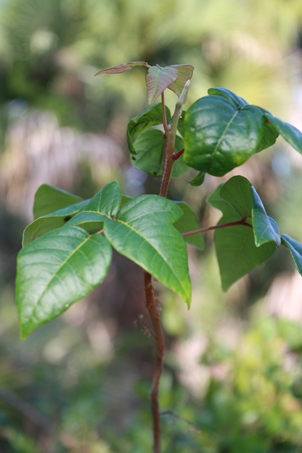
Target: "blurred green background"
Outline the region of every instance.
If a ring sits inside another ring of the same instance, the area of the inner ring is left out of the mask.
[[[30,219],[34,193],[41,183],[49,183],[87,198],[114,177],[126,193],[133,196],[147,191],[157,193],[159,184],[130,166],[125,137],[126,122],[147,107],[143,70],[135,69],[122,75],[93,77],[97,70],[131,60],[141,60],[160,65],[187,63],[196,66],[187,105],[204,95],[210,86],[220,86],[231,89],[251,103],[258,104],[302,129],[302,2],[296,0],[152,0],[0,0],[0,370],[0,453],[142,453],[151,451],[151,424],[148,395],[153,367],[153,341],[144,333],[148,328],[142,293],[142,277],[138,268],[117,254],[106,281],[83,301],[77,303],[61,317],[38,329],[24,342],[20,342],[14,300],[15,258],[21,246],[22,229]],[[191,311],[187,311],[183,302],[164,288],[158,287],[163,303],[163,321],[167,334],[167,352],[160,399],[163,415],[163,452],[168,453],[297,453],[302,451],[302,279],[296,273],[287,254],[280,250],[270,261],[239,281],[226,295],[221,292],[212,234],[207,234],[205,253],[189,250],[194,292]],[[254,157],[236,172],[247,176],[256,187],[268,209],[285,232],[302,241],[301,222],[302,158],[279,140],[274,148]],[[171,183],[170,196],[175,199],[183,198],[195,208],[202,225],[214,224],[220,215],[206,206],[205,200],[221,180],[210,177],[200,189],[188,185],[191,175],[186,174]],[[172,93],[166,100],[171,107],[175,99]]]

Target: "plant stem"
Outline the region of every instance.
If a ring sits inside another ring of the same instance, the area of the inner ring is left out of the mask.
[[[184,237],[196,234],[218,229],[240,225],[247,226],[253,228],[253,226],[247,222],[246,221],[248,217],[246,216],[241,219],[237,221],[225,223],[207,227],[199,228],[201,229],[193,230],[188,232],[182,233],[183,238]]]
[[[144,271],[144,281],[146,304],[152,324],[154,332],[156,356],[155,368],[153,378],[152,388],[150,393],[151,401],[153,424],[153,453],[161,453],[161,448],[160,443],[161,439],[160,418],[158,395],[160,379],[163,367],[164,354],[165,350],[165,342],[164,335],[160,319],[160,312],[155,299],[152,277],[148,272]]]

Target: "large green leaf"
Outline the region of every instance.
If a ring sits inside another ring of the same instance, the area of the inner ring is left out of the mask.
[[[162,131],[154,129],[150,129],[143,132],[138,136],[133,144],[137,154],[130,157],[133,165],[143,171],[147,172],[153,176],[162,177],[164,158],[164,148],[165,144],[164,135]],[[182,156],[174,162],[171,177],[178,177],[189,169],[183,162],[183,156]],[[176,135],[175,146],[175,152],[180,151],[183,147],[183,139]]]
[[[181,233],[192,231],[199,229],[200,227],[194,212],[192,210],[186,203],[182,202],[177,202],[177,205],[183,210],[183,214],[174,224],[175,228]],[[188,243],[194,246],[198,249],[202,251],[205,245],[204,242],[203,237],[201,233],[199,233],[192,235],[184,237],[184,240]]]
[[[187,110],[185,118],[185,128],[184,139],[185,143],[184,162],[189,166],[199,171],[208,173],[217,176],[222,176],[234,168],[244,163],[248,158],[275,143],[278,134],[265,117],[265,111],[258,107],[247,104],[244,100],[228,90],[219,88],[209,89],[209,95],[198,100]]]
[[[172,224],[183,215],[183,210],[170,200],[154,195],[142,195],[132,200],[122,207],[115,220],[106,220],[104,224],[104,232],[105,236],[117,251],[138,264],[169,288],[176,292],[189,304],[191,296],[191,288],[188,267],[188,258],[185,242],[181,235]]]
[[[75,203],[81,202],[84,199],[80,197],[53,186],[45,184],[42,184],[37,190],[35,194],[33,211],[35,219],[44,215],[58,210]]]
[[[221,210],[223,215],[218,224],[218,225],[241,221],[243,218],[248,225],[244,225],[226,226],[215,231],[215,243],[223,290],[227,290],[233,283],[271,256],[280,244],[280,235],[278,227],[275,221],[267,216],[261,200],[258,194],[249,181],[241,176],[235,176],[225,183],[220,185],[208,200],[211,205]]]
[[[50,232],[24,247],[19,253],[17,261],[16,298],[22,339],[26,337],[35,328],[61,314],[72,304],[82,298],[103,281],[108,271],[111,261],[112,250],[107,240],[99,234],[89,236],[87,232],[78,227],[64,227]]]

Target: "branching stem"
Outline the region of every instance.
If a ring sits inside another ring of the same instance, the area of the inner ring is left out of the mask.
[[[195,230],[190,231],[188,232],[182,233],[183,238],[184,237],[196,234],[218,229],[223,228],[241,225],[247,226],[253,228],[251,224],[246,221],[248,217],[249,216],[246,216],[241,219],[237,221],[220,224],[212,226],[205,227]]]

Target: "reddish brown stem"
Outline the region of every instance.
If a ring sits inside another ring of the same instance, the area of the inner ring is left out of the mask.
[[[151,397],[151,401],[153,424],[153,453],[161,453],[161,449],[160,442],[161,438],[160,421],[160,415],[158,397],[160,379],[163,367],[164,354],[165,350],[165,342],[164,335],[160,319],[160,311],[155,300],[152,277],[148,272],[144,271],[144,281],[146,304],[152,324],[154,332],[156,356],[152,387],[150,395]]]
[[[246,216],[241,219],[237,221],[225,223],[207,227],[205,227],[187,232],[183,233],[182,234],[183,237],[205,232],[222,228],[230,227],[240,225],[247,226],[253,228],[253,226],[247,222],[246,221],[248,217],[249,216]]]

